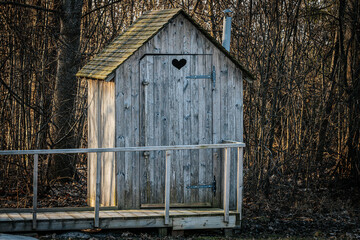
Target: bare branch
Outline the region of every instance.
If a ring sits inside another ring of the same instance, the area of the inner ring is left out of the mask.
[[[58,13],[58,11],[51,9],[44,8],[39,6],[26,4],[16,2],[8,1],[0,1],[0,5],[7,5],[18,6],[20,7],[33,9],[37,10],[50,12],[54,13]]]
[[[121,2],[121,0],[116,0],[116,1],[109,3],[103,6],[101,6],[92,10],[91,10],[86,13],[82,15],[82,18],[94,12],[107,7],[117,3]]]

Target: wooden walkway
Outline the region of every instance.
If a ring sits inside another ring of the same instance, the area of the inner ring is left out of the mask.
[[[99,228],[104,229],[144,228],[170,228],[176,230],[234,228],[236,220],[236,212],[229,211],[229,221],[224,223],[224,210],[212,208],[206,209],[171,209],[169,215],[169,223],[165,225],[164,216],[164,209],[116,210],[108,210],[100,211],[99,216]],[[37,219],[35,230],[32,223],[33,217],[32,213],[0,213],[0,232],[23,232],[34,231],[73,230],[90,229],[94,228],[94,211],[66,211],[62,212],[41,212],[37,213]]]

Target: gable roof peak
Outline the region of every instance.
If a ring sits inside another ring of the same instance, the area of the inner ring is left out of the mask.
[[[142,46],[151,39],[166,26],[169,22],[180,14],[182,14],[213,43],[240,68],[244,71],[245,75],[251,79],[255,79],[247,70],[242,67],[238,61],[229,54],[225,49],[198,24],[181,8],[173,8],[175,9],[170,9],[147,11],[122,33],[117,37],[97,55],[84,66],[81,70],[77,72],[76,76],[79,77],[89,78],[101,80],[111,80],[117,68],[131,56]]]

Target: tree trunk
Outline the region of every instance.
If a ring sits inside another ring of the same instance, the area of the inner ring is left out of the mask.
[[[349,6],[348,11],[351,18],[349,32],[350,39],[348,44],[349,48],[347,59],[349,68],[345,70],[347,70],[345,74],[348,75],[348,79],[350,80],[350,87],[348,87],[348,94],[347,105],[349,110],[348,121],[348,128],[349,136],[347,140],[346,144],[348,148],[348,153],[347,160],[350,164],[351,172],[351,177],[354,182],[358,184],[360,183],[360,113],[359,107],[360,99],[360,53],[359,49],[360,45],[360,35],[358,29],[360,22],[360,18],[358,17],[360,12],[360,6],[359,2],[355,0],[350,2]]]
[[[75,76],[78,69],[80,57],[79,49],[80,43],[80,33],[81,15],[83,0],[63,0],[59,6],[60,14],[60,30],[58,50],[57,70],[55,87],[53,111],[54,111],[53,119],[54,127],[52,134],[55,148],[72,148],[77,147],[76,139],[74,135],[75,121],[74,115],[75,113],[75,102],[77,90],[77,80]],[[56,155],[53,159],[50,169],[50,176],[53,178],[63,178],[72,177],[74,173],[74,156]]]

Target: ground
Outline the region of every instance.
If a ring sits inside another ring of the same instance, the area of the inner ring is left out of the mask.
[[[214,240],[234,238],[232,239],[360,239],[360,193],[357,187],[342,188],[337,187],[319,188],[300,188],[296,190],[277,186],[277,191],[271,190],[270,194],[266,197],[263,193],[251,194],[249,192],[245,193],[244,202],[244,217],[241,230],[236,230],[232,237],[224,237],[222,230],[185,231],[184,236],[173,237],[169,236],[161,238],[157,236],[157,229],[149,229],[117,231],[107,231],[91,232],[87,231],[83,232],[61,232],[39,233],[33,236],[42,239],[123,239],[127,240],[136,239],[210,239]],[[71,199],[74,197],[69,195],[66,197]],[[60,200],[64,203],[68,201]]]
[[[330,183],[316,184],[306,187],[299,185],[290,185],[282,181],[273,182],[267,190],[250,188],[251,184],[245,185],[244,193],[243,220],[241,230],[236,230],[232,238],[237,239],[360,239],[360,188],[357,184],[342,183],[338,181],[334,184]],[[52,183],[50,188],[39,190],[39,207],[49,207],[86,206],[86,177],[81,177],[76,181]],[[142,229],[130,231],[102,231],[94,233],[88,232],[51,232],[32,234],[32,236],[42,239],[124,239],[159,239],[157,229]],[[14,190],[14,194],[0,195],[0,202],[3,207],[32,207],[32,195],[22,195]],[[168,236],[164,239],[225,239],[222,230],[206,231],[186,231],[184,236],[174,237]],[[21,204],[18,206],[19,198]]]

